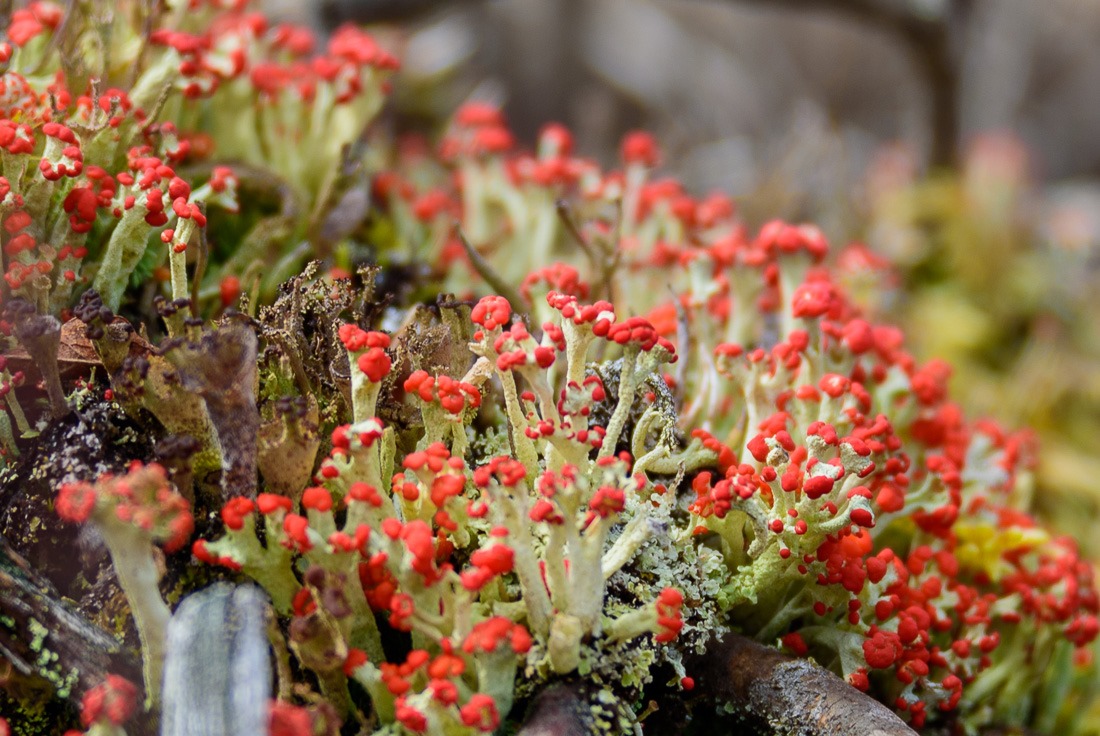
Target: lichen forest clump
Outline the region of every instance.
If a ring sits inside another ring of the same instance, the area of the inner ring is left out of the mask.
[[[94,596],[92,623],[119,642],[113,661],[55,651],[39,619],[2,610],[0,640],[13,674],[0,678],[9,694],[45,681],[48,695],[6,697],[21,710],[0,720],[0,734],[83,728],[87,734],[147,733],[173,689],[163,678],[173,609],[217,579],[260,588],[269,607],[271,734],[475,734],[522,727],[548,692],[576,693],[583,727],[600,734],[638,733],[671,712],[685,733],[721,718],[728,701],[708,695],[714,654],[735,636],[818,662],[845,692],[868,692],[915,729],[1014,727],[1073,734],[1089,704],[1099,605],[1090,564],[1028,514],[1033,441],[988,421],[970,422],[948,394],[949,367],[907,354],[902,333],[864,313],[846,294],[872,261],[860,245],[833,252],[816,227],[772,222],[752,234],[723,194],[696,198],[671,179],[653,178],[662,153],[644,132],[625,137],[619,171],[574,156],[569,131],[548,125],[532,153],[517,148],[499,110],[476,102],[461,108],[435,148],[418,139],[387,140],[371,128],[396,61],[364,32],[345,27],[322,48],[307,30],[271,25],[240,2],[136,3],[109,9],[36,2],[12,14],[5,43],[0,139],[4,268],[3,471],[0,499],[4,557],[48,576],[35,590],[62,609]],[[90,427],[114,427],[94,454],[39,452]],[[61,575],[57,561],[78,553],[98,562]],[[28,527],[26,507],[43,511]]]

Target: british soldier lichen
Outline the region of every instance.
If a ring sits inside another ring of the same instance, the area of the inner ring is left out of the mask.
[[[411,143],[366,153],[354,145],[380,107],[394,59],[359,29],[340,29],[319,54],[308,31],[268,23],[236,1],[125,5],[100,17],[38,1],[14,13],[0,49],[0,204],[8,313],[3,334],[58,345],[57,321],[78,317],[84,354],[106,398],[149,432],[163,465],[141,456],[125,473],[88,472],[57,487],[56,512],[69,522],[95,525],[105,541],[140,638],[148,706],[156,702],[168,617],[154,545],[259,584],[271,599],[279,699],[271,709],[272,732],[299,736],[353,721],[378,733],[486,734],[522,718],[522,706],[554,683],[582,683],[593,707],[589,722],[603,734],[637,730],[651,694],[691,691],[696,680],[685,664],[731,630],[815,659],[920,727],[951,711],[970,728],[990,724],[1057,724],[1070,733],[1071,679],[1088,676],[1088,647],[1100,630],[1092,569],[1070,541],[1051,536],[1027,512],[1032,443],[989,422],[969,422],[947,395],[948,367],[908,355],[900,332],[860,313],[840,287],[842,271],[817,227],[770,222],[752,236],[725,195],[691,196],[676,181],[651,177],[661,152],[650,135],[634,132],[623,141],[623,169],[609,172],[573,155],[569,131],[548,125],[532,154],[517,149],[498,109],[479,103],[461,107],[435,153]],[[25,385],[29,362],[0,357],[1,440],[9,462],[28,444],[49,399],[55,424],[85,399],[66,401],[54,373],[40,366],[45,394]],[[115,676],[84,694],[84,727],[114,735],[137,710],[138,687]],[[372,166],[370,222],[336,223],[363,166]],[[384,286],[386,275],[424,272],[439,300],[408,304],[416,290]],[[287,281],[270,307],[271,278],[300,266],[312,250],[326,261]]]

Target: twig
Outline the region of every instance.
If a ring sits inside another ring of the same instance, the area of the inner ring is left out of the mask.
[[[268,703],[271,696],[271,669],[265,618],[266,596],[253,586],[234,587],[225,583],[218,583],[185,598],[172,618],[168,632],[168,655],[165,666],[163,713],[160,736],[197,736],[201,734],[258,734],[267,732]]]
[[[598,266],[598,257],[580,231],[572,216],[571,208],[567,200],[562,199],[558,199],[555,203],[556,210],[559,217],[569,234],[582,249],[588,257],[594,269]]]
[[[697,683],[697,693],[702,697],[729,703],[762,726],[784,733],[797,733],[806,736],[915,736],[915,732],[887,707],[851,686],[835,675],[809,660],[790,657],[773,648],[736,634],[730,634],[704,654],[688,660],[685,665]]]
[[[616,214],[612,237],[609,241],[603,243],[602,248],[605,258],[601,274],[601,279],[606,291],[608,299],[614,304],[620,303],[615,287],[615,273],[621,263],[624,251],[621,245],[622,241],[625,215],[621,196],[615,200]]]
[[[70,410],[61,381],[58,360],[62,329],[59,320],[51,315],[23,314],[16,319],[15,332],[16,336],[35,364],[43,378],[47,391],[53,418],[57,419],[66,415]]]
[[[141,682],[141,665],[109,634],[90,623],[63,601],[48,581],[40,575],[0,537],[0,627],[0,655],[22,674],[42,677],[53,685],[58,696],[77,702],[86,691],[103,681],[108,673],[120,674],[135,682]]]
[[[512,305],[513,309],[521,309],[526,302],[507,282],[502,279],[484,258],[471,244],[461,228],[460,224],[456,223],[455,232],[464,250],[470,259],[473,266],[477,272],[499,296],[503,296]]]

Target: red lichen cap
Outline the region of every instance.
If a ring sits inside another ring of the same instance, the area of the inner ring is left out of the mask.
[[[816,262],[820,262],[827,254],[828,244],[823,233],[814,225],[792,225],[779,220],[773,220],[762,226],[754,245],[766,252],[781,254],[793,254],[801,251],[806,253]]]
[[[621,146],[620,154],[623,161],[627,165],[638,164],[648,167],[654,167],[660,162],[661,152],[655,138],[650,133],[643,131],[631,131],[624,136]]]
[[[332,510],[333,504],[332,495],[325,487],[308,487],[303,494],[301,504],[304,509],[310,509],[323,512]]]
[[[85,482],[64,483],[60,488],[56,505],[56,510],[59,516],[64,520],[77,523],[83,523],[88,519],[96,503],[96,490],[92,484]]]
[[[655,640],[662,643],[672,642],[678,635],[683,626],[681,611],[683,603],[683,594],[675,588],[666,588],[661,591],[656,601],[657,615],[657,620],[660,630],[655,636]]]
[[[266,493],[262,493],[257,496],[256,502],[256,506],[263,515],[271,515],[277,513],[280,509],[285,512],[289,512],[293,510],[293,503],[291,499],[277,494]]]
[[[296,706],[280,701],[272,701],[269,713],[269,736],[314,736],[313,719],[309,711],[304,708]]]
[[[475,693],[470,699],[460,710],[460,717],[465,725],[486,733],[492,733],[500,725],[500,717],[495,702],[491,696],[481,693]]]
[[[166,551],[173,552],[182,547],[190,536],[194,526],[188,501],[172,488],[163,467],[154,463],[146,465],[137,460],[130,465],[126,475],[116,477],[110,474],[101,475],[94,485],[83,482],[64,484],[59,488],[57,511],[63,519],[80,523],[85,522],[96,513],[112,513],[118,521],[135,526],[149,535],[152,541],[163,542]]]
[[[370,381],[377,383],[383,380],[390,371],[392,365],[392,361],[385,351],[379,347],[373,347],[357,357],[357,366],[367,377]]]
[[[529,633],[522,625],[514,623],[510,619],[500,616],[495,616],[475,625],[465,639],[462,647],[463,651],[472,654],[478,652],[494,652],[503,642],[508,642],[512,651],[518,654],[524,654],[529,650],[533,642]]]
[[[104,682],[90,689],[83,697],[81,708],[81,722],[86,727],[102,720],[118,727],[131,718],[137,707],[138,688],[132,682],[118,675],[109,674]]]
[[[249,499],[241,497],[237,497],[226,502],[221,511],[222,520],[226,527],[233,530],[242,530],[245,517],[253,513],[255,506],[253,502]]]
[[[483,327],[488,330],[494,330],[507,324],[511,316],[511,304],[502,296],[492,295],[481,298],[471,313],[471,319],[474,323]]]

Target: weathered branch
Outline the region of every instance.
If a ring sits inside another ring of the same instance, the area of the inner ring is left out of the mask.
[[[697,692],[702,697],[730,703],[767,732],[798,734],[804,736],[915,736],[915,732],[887,707],[849,685],[840,678],[809,660],[792,658],[775,649],[738,635],[731,634],[705,654],[694,658],[685,663],[697,684]]]
[[[495,293],[505,297],[514,309],[521,309],[526,302],[505,279],[500,276],[467,238],[460,225],[456,223],[455,232],[463,248],[476,272],[488,283]]]
[[[89,622],[60,598],[50,583],[41,576],[0,537],[0,653],[24,676],[40,677],[50,682],[59,697],[77,701],[85,691],[103,681],[108,673],[118,674],[139,683],[141,669],[137,659],[123,649],[113,637]]]

